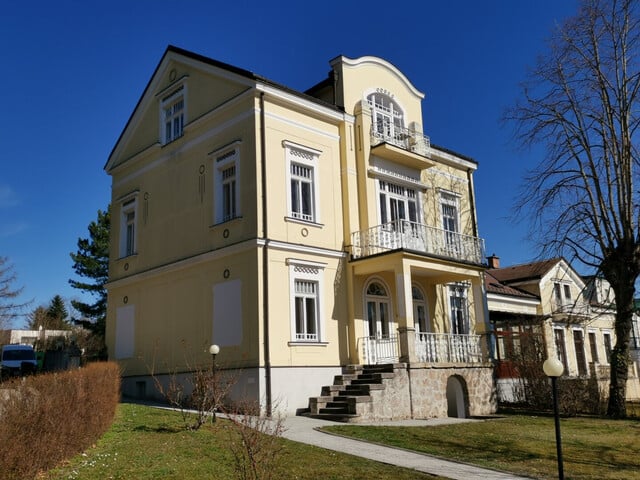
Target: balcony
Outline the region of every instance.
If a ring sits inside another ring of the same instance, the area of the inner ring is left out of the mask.
[[[416,333],[416,340],[415,351],[419,362],[432,363],[480,363],[483,361],[479,335],[436,333]]]
[[[552,302],[553,315],[579,318],[591,316],[591,307],[588,303],[580,301],[573,302],[567,301],[563,302],[556,299]]]
[[[482,264],[484,260],[484,239],[461,234],[405,220],[400,220],[373,227],[367,230],[352,233],[352,259],[357,259],[401,249],[454,260],[477,264]]]
[[[429,363],[481,363],[483,359],[479,335],[471,335],[440,333],[416,333],[415,342],[415,352],[418,362]],[[372,364],[394,363],[399,361],[399,348],[397,336],[375,336],[358,338],[358,346],[365,364],[374,365]]]
[[[430,155],[430,139],[421,133],[402,127],[390,124],[386,122],[372,123],[370,134],[371,152],[376,155],[413,168],[424,169],[432,166],[433,162],[429,161]]]

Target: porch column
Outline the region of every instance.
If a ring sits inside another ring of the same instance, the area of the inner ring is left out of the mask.
[[[400,347],[399,360],[406,363],[413,363],[417,362],[415,350],[415,329],[413,315],[413,303],[411,283],[411,274],[410,267],[403,262],[395,269],[396,283],[396,294],[397,314],[396,319],[398,327],[399,349]]]
[[[469,333],[474,333],[481,336],[480,344],[482,353],[483,362],[492,358],[492,353],[491,343],[492,339],[490,334],[491,330],[489,323],[488,309],[486,307],[486,296],[484,290],[484,282],[482,277],[471,278],[472,293],[473,295],[473,305],[475,321],[474,331]]]

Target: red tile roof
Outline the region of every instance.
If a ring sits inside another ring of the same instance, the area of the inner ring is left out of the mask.
[[[538,299],[537,296],[517,288],[509,286],[500,282],[497,278],[492,275],[495,269],[491,269],[486,271],[485,272],[485,284],[486,292],[489,293],[505,295],[523,298]]]
[[[487,270],[495,279],[504,284],[507,284],[531,280],[539,279],[551,270],[561,259],[560,257],[526,264],[522,264],[501,268]]]

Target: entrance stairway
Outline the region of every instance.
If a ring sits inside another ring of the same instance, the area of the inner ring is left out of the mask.
[[[372,411],[372,404],[376,399],[380,400],[380,396],[373,393],[385,391],[385,382],[389,381],[395,377],[394,364],[384,364],[382,365],[350,365],[343,368],[343,375],[335,375],[333,385],[322,387],[321,396],[309,398],[309,409],[303,414],[307,416],[342,422],[355,422],[365,411]]]

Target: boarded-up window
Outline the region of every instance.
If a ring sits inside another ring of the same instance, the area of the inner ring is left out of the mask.
[[[114,356],[117,359],[130,358],[134,356],[135,324],[135,307],[132,305],[117,308],[116,313],[116,327],[115,331],[116,337]]]
[[[243,329],[242,303],[241,292],[242,283],[239,279],[213,285],[213,329],[211,342],[220,346],[228,346],[239,345],[242,343]]]

